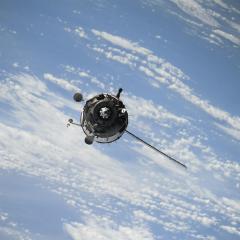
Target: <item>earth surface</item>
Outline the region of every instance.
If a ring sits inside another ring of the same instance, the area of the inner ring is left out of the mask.
[[[240,81],[240,23],[240,2],[236,0],[136,0],[132,1],[90,0],[33,1],[1,0],[0,5],[0,240],[35,240],[127,240],[194,239],[214,240],[225,239],[240,240]],[[168,154],[187,165],[186,171],[125,134],[116,143],[85,145],[82,129],[74,126],[66,127],[67,120],[72,117],[77,123],[83,104],[74,102],[72,97],[75,92],[81,92],[85,100],[101,92],[116,94],[119,87],[124,88],[121,98],[125,104],[129,114],[128,130],[136,134]]]

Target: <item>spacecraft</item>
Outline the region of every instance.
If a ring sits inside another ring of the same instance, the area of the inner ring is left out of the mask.
[[[126,108],[120,97],[122,91],[121,87],[116,95],[106,93],[102,93],[97,95],[86,101],[80,116],[80,123],[75,123],[72,118],[68,120],[67,126],[73,125],[80,126],[85,134],[85,143],[90,145],[94,142],[103,143],[111,143],[117,140],[125,133],[126,133],[150,148],[164,156],[182,167],[187,168],[184,164],[180,162],[148,143],[146,141],[127,130],[128,122],[128,113]],[[77,102],[84,102],[82,93],[74,93],[73,99]]]

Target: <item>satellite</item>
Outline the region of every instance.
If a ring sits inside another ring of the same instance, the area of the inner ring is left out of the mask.
[[[128,113],[124,104],[120,99],[122,89],[121,87],[116,95],[104,93],[99,94],[86,101],[86,102],[80,117],[80,123],[74,123],[72,118],[68,120],[67,128],[71,125],[76,125],[81,127],[86,136],[85,139],[85,143],[91,145],[94,141],[100,143],[111,143],[119,139],[125,132],[145,145],[156,151],[182,167],[187,168],[184,164],[178,161],[145,141],[131,132],[127,130],[128,122]],[[77,102],[83,102],[83,95],[80,93],[74,93],[73,99]]]

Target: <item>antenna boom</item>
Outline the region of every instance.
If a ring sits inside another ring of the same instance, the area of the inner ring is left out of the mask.
[[[136,139],[146,145],[159,153],[163,155],[169,159],[176,163],[182,167],[185,167],[183,168],[187,169],[187,166],[175,159],[163,152],[150,144],[145,141],[134,134],[130,132],[127,130],[125,130],[126,134],[127,132],[128,134]]]

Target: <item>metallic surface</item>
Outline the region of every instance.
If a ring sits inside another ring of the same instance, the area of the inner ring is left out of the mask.
[[[94,141],[101,143],[109,143],[114,141],[121,137],[127,127],[128,123],[128,114],[125,108],[125,106],[119,98],[115,96],[108,94],[100,94],[87,101],[84,107],[81,117],[81,125],[84,132],[87,136],[94,136]]]

